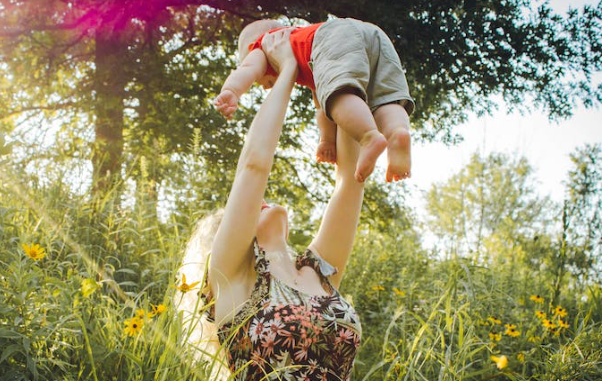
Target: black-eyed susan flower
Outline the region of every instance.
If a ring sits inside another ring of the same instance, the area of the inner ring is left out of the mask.
[[[547,316],[547,314],[545,312],[538,310],[534,312],[536,313],[535,314],[537,318],[541,319],[545,319]]]
[[[503,322],[495,317],[491,316],[489,316],[487,320],[495,324],[500,324]]]
[[[556,328],[552,328],[551,330],[550,328],[550,331],[554,336],[559,337],[560,333],[560,329]]]
[[[151,311],[152,316],[154,316],[158,315],[162,313],[166,310],[166,306],[162,304],[156,305],[151,304],[152,313]]]
[[[535,302],[535,303],[542,304],[544,302],[544,298],[539,295],[532,295],[528,298],[531,300]]]
[[[516,356],[518,361],[522,363],[525,361],[525,354],[523,352],[519,352]]]
[[[520,331],[516,330],[516,328],[508,328],[507,330],[506,328],[505,334],[508,336],[515,337],[520,336]]]
[[[399,288],[393,287],[393,291],[398,295],[402,297],[405,296],[405,292],[398,289]]]
[[[383,286],[379,285],[374,285],[376,286],[372,286],[372,290],[377,291],[383,291],[386,289]]]
[[[34,243],[30,244],[32,245],[22,244],[22,247],[26,255],[30,257],[32,259],[37,261],[43,259],[46,255],[45,249],[39,246],[41,245],[37,244],[32,244]]]
[[[191,284],[187,284],[186,282],[186,278],[185,274],[182,274],[182,281],[181,285],[177,287],[177,289],[184,293],[185,293],[191,290],[197,285],[201,282],[199,281],[195,282]]]
[[[556,328],[556,324],[550,320],[548,319],[544,319],[542,322],[542,323],[545,328],[552,329]]]
[[[101,287],[101,284],[97,282],[93,279],[83,279],[81,282],[81,292],[84,297],[88,297]]]
[[[508,364],[508,360],[506,356],[505,355],[497,356],[493,356],[493,354],[490,358],[496,365],[499,370],[504,369]]]
[[[499,342],[501,340],[502,336],[501,334],[497,334],[497,333],[490,332],[489,335],[490,340],[493,342]]]
[[[512,324],[505,324],[504,326],[507,330],[510,329],[515,329],[516,327],[516,325]]]
[[[151,313],[147,313],[144,309],[137,309],[135,312],[135,316],[142,320],[143,320],[148,317],[148,318],[152,317]]]
[[[133,336],[141,332],[142,328],[144,325],[144,321],[135,315],[132,319],[127,319],[124,323],[125,326],[124,331],[128,336]]]
[[[567,310],[560,306],[557,306],[554,310],[554,315],[560,317],[565,317],[567,314]]]
[[[560,319],[559,318],[558,323],[559,328],[561,328],[565,329],[569,327],[569,324]]]

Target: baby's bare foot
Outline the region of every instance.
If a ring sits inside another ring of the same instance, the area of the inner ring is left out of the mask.
[[[387,141],[382,134],[375,130],[365,134],[360,143],[360,148],[358,160],[355,173],[355,177],[358,182],[364,182],[374,169],[376,161],[385,149],[387,145]]]
[[[334,164],[336,161],[336,143],[333,141],[321,140],[318,146],[316,155],[318,163],[325,162]]]
[[[395,132],[389,137],[387,147],[388,165],[386,173],[386,182],[403,180],[403,179],[411,177],[411,140],[409,132],[401,128],[400,130]]]

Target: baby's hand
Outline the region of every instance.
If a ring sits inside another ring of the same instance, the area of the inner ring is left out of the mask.
[[[237,108],[238,102],[238,97],[235,93],[230,90],[223,90],[217,97],[214,102],[216,108],[225,118],[230,119]]]

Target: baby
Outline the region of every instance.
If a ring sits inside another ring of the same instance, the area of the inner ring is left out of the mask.
[[[319,162],[336,163],[336,125],[340,127],[361,145],[355,173],[356,181],[363,182],[372,173],[377,159],[387,147],[388,154],[386,182],[401,180],[411,176],[411,160],[409,126],[409,116],[414,108],[400,60],[391,41],[381,29],[372,24],[353,19],[334,19],[326,22],[293,29],[290,34],[290,43],[299,67],[296,83],[311,88],[316,108],[316,120],[321,134],[316,157]],[[272,87],[278,74],[270,65],[261,47],[263,35],[285,27],[275,20],[260,20],[247,25],[240,34],[238,48],[241,64],[226,80],[215,102],[216,109],[227,118],[231,117],[237,107],[239,98],[256,82],[268,89]]]

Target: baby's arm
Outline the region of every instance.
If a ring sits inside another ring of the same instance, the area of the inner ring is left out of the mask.
[[[316,121],[320,134],[320,140],[316,155],[318,162],[336,163],[336,124],[332,120],[328,119],[324,111],[320,106],[314,91],[312,89],[312,94],[316,111]]]
[[[261,78],[266,72],[268,63],[264,52],[260,49],[254,49],[249,53],[240,66],[229,75],[222,87],[221,92],[213,102],[219,112],[227,118],[230,118],[235,111],[240,97],[251,87],[253,83]]]

